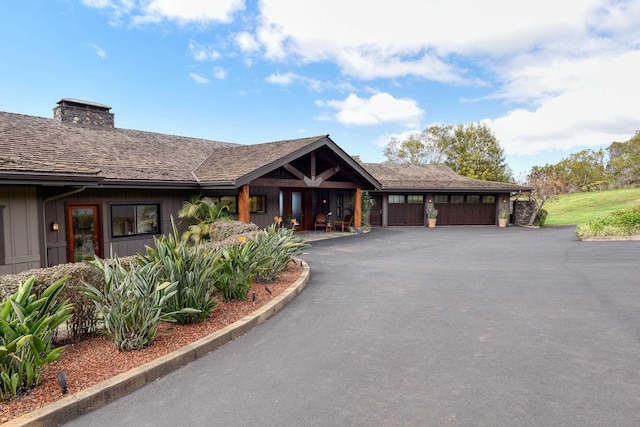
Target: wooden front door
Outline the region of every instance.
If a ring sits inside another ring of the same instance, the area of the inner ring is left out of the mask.
[[[99,257],[103,257],[101,233],[102,226],[101,215],[101,207],[99,203],[87,203],[83,204],[67,204],[66,209],[67,262],[80,262],[93,259],[95,254]]]

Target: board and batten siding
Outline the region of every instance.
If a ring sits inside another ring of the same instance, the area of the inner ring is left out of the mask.
[[[36,187],[22,186],[0,186],[1,227],[0,238],[0,243],[3,247],[2,252],[3,258],[0,262],[0,275],[9,274],[14,274],[41,266],[40,237],[38,192]]]

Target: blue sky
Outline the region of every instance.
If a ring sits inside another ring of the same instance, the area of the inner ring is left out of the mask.
[[[118,127],[249,144],[327,134],[350,155],[360,155],[365,162],[383,162],[383,148],[393,136],[401,138],[434,124],[484,122],[494,131],[516,176],[520,176],[536,164],[554,163],[581,149],[607,147],[612,141],[627,141],[640,127],[640,1],[577,0],[522,2],[507,0],[396,0],[389,2],[349,0],[2,0],[0,10],[0,110],[52,118],[52,109],[61,98],[75,98],[110,105]]]

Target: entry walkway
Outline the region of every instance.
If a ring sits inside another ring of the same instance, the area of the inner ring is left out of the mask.
[[[303,257],[311,267],[311,281],[300,295],[269,321],[210,354],[68,425],[75,426],[177,426],[544,426],[640,426],[640,242],[576,242],[572,228],[529,229],[517,227],[427,228],[382,228],[347,239],[316,240]]]

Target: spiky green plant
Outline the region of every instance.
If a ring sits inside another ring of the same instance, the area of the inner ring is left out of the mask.
[[[254,235],[253,240],[257,246],[258,258],[264,260],[258,268],[257,279],[263,281],[273,281],[277,279],[281,272],[285,270],[289,265],[293,258],[300,256],[308,244],[302,239],[291,229],[281,228],[272,225]]]
[[[64,347],[52,348],[52,337],[57,328],[71,317],[73,306],[66,301],[58,303],[56,297],[62,289],[67,278],[60,279],[45,289],[40,298],[32,293],[35,277],[31,277],[20,284],[16,292],[0,305],[0,400],[6,400],[35,387],[40,381],[43,366],[58,359]]]
[[[188,324],[204,321],[217,304],[213,296],[215,289],[216,272],[219,267],[217,252],[210,250],[208,251],[199,245],[191,246],[179,239],[176,226],[172,219],[173,234],[154,238],[155,249],[147,246],[146,255],[139,258],[140,265],[159,263],[161,280],[177,283],[177,292],[165,300],[165,313],[175,312],[174,317],[179,324]],[[187,308],[192,310],[185,312]]]
[[[124,351],[141,349],[153,342],[160,320],[173,321],[173,313],[163,313],[163,308],[166,300],[172,297],[177,291],[177,282],[161,281],[160,269],[159,265],[150,263],[143,266],[134,266],[128,271],[120,263],[119,258],[115,259],[112,267],[107,261],[103,261],[97,258],[90,264],[104,275],[105,282],[104,293],[87,282],[79,288],[82,293],[94,302],[105,326],[104,332],[113,338],[114,342],[118,349]]]
[[[220,267],[218,280],[216,282],[216,287],[221,294],[225,302],[230,301],[234,301],[245,300],[251,287],[252,280],[257,275],[262,264],[265,260],[265,255],[258,250],[258,245],[252,240],[248,240],[243,236],[238,237],[243,243],[239,246],[230,246],[221,249],[218,263]]]

